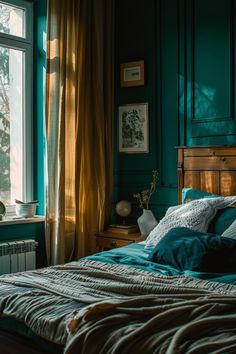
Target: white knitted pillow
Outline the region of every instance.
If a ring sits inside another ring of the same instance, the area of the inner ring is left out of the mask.
[[[169,214],[178,209],[182,207],[182,203],[181,205],[172,206],[167,209],[165,216],[169,215]]]
[[[236,240],[236,219],[223,233],[221,236],[221,237],[225,237],[229,238],[234,239]]]
[[[236,195],[231,197],[207,198],[195,200],[183,205],[179,208],[175,209],[171,212],[167,214],[151,232],[148,237],[146,241],[146,247],[154,247],[172,228],[181,227],[186,227],[196,231],[202,232],[206,232],[209,224],[215,215],[218,209],[222,209],[236,202]]]

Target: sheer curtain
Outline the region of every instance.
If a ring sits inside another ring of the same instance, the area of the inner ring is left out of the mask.
[[[94,232],[102,230],[110,215],[112,194],[113,159],[112,134],[114,83],[114,0],[48,0],[47,64],[46,87],[46,122],[47,144],[47,224],[46,237],[47,251],[50,264],[62,263],[69,260],[72,256],[76,259],[89,253],[95,247]]]

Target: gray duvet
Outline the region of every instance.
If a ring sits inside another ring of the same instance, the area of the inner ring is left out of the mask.
[[[176,353],[190,354],[201,353],[236,353],[236,286],[206,281],[184,276],[168,277],[125,266],[86,260],[63,265],[14,275],[0,277],[0,316],[8,316],[24,322],[38,335],[50,341],[65,345],[65,354],[92,354],[159,353],[171,354]]]

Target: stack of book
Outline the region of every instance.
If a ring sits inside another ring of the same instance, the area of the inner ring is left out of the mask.
[[[136,225],[132,225],[114,224],[110,224],[112,225],[108,225],[107,230],[108,232],[117,233],[122,233],[126,234],[135,233],[139,232],[138,226]]]

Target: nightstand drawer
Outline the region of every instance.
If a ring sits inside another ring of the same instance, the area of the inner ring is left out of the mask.
[[[97,245],[99,248],[106,249],[118,248],[119,247],[125,246],[134,242],[134,241],[125,240],[108,237],[109,238],[101,237],[97,237]]]

